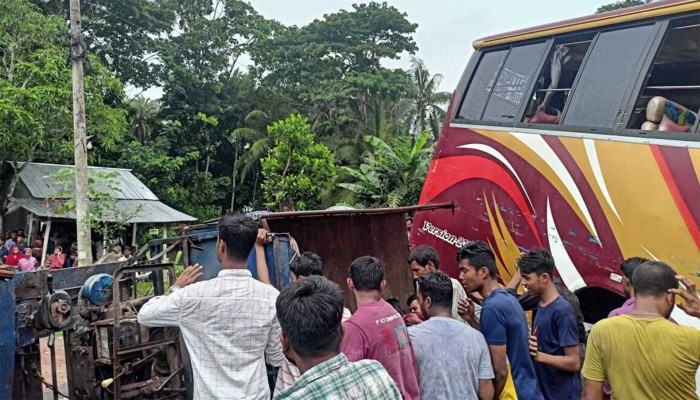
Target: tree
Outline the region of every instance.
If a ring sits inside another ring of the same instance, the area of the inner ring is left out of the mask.
[[[413,57],[410,73],[413,86],[407,98],[401,101],[410,103],[410,130],[414,137],[427,130],[431,133],[433,138],[437,139],[440,133],[441,126],[445,111],[442,107],[450,101],[451,95],[449,92],[438,92],[437,90],[443,78],[442,74],[436,74],[431,76],[423,61]]]
[[[251,47],[251,56],[257,65],[255,71],[265,84],[280,87],[291,99],[292,103],[304,113],[311,116],[315,129],[320,133],[319,127],[328,128],[323,134],[334,134],[348,127],[357,138],[366,133],[372,96],[376,95],[396,99],[401,98],[410,88],[410,80],[405,71],[389,69],[381,66],[382,59],[398,59],[402,52],[415,53],[417,47],[412,37],[417,25],[409,22],[405,14],[386,4],[373,3],[353,5],[353,10],[324,15],[323,19],[317,20],[302,28],[292,27],[278,31],[274,36],[260,41]]]
[[[369,144],[370,150],[366,151],[363,157],[363,162],[356,168],[342,167],[343,172],[349,177],[350,182],[339,183],[338,186],[352,192],[357,207],[395,207],[413,205],[417,203],[433,152],[433,146],[428,146],[428,132],[423,132],[413,144],[410,137],[402,136],[394,138],[388,143],[374,136],[365,136],[364,140]]]
[[[132,99],[128,103],[128,117],[130,128],[130,133],[143,145],[151,140],[155,129],[159,122],[158,120],[159,106],[158,102],[140,96]]]
[[[0,3],[0,144],[0,162],[7,173],[2,175],[0,191],[0,229],[2,229],[2,219],[17,181],[17,176],[23,165],[19,163],[37,160],[58,163],[72,160],[73,150],[72,127],[72,94],[71,71],[66,59],[68,45],[65,21],[55,16],[44,17],[36,7],[23,0]],[[127,129],[126,112],[122,107],[123,91],[121,83],[110,74],[94,55],[87,54],[88,66],[85,77],[87,127],[93,149],[91,156],[93,160],[105,152],[115,148]],[[11,161],[9,170],[4,164]]]
[[[262,167],[264,196],[270,209],[276,209],[287,211],[312,209],[321,204],[320,196],[323,192],[332,188],[335,182],[336,176],[333,157],[330,151],[325,145],[316,143],[307,118],[297,114],[268,126],[268,133],[276,138],[273,148],[268,156],[262,160]]]
[[[651,2],[653,0],[622,0],[617,2],[601,6],[596,10],[596,13],[602,13],[635,6],[646,4]]]

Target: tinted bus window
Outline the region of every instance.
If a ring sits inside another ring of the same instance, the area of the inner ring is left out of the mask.
[[[613,128],[615,118],[621,112],[620,108],[623,101],[629,95],[628,91],[630,84],[638,79],[638,67],[645,54],[646,45],[657,30],[654,25],[646,25],[600,33],[582,70],[580,78],[571,95],[569,108],[565,111],[564,120],[564,125],[578,126],[594,128]]]
[[[551,50],[543,67],[525,112],[523,122],[535,124],[556,124],[560,122],[563,110],[568,100],[571,89],[593,38],[593,34],[588,34],[568,38],[564,40],[558,40]]]
[[[673,21],[670,25],[664,41],[660,47],[650,71],[646,84],[637,101],[627,127],[631,129],[640,129],[652,131],[687,132],[691,130],[696,121],[698,111],[700,107],[700,16]]]
[[[460,118],[472,120],[476,120],[480,119],[492,88],[496,80],[496,77],[508,52],[508,49],[498,51],[490,52],[483,54],[470,83],[466,94],[463,99],[459,114]]]
[[[526,92],[540,62],[547,44],[539,43],[512,48],[494,86],[483,116],[483,120],[490,121],[511,121],[515,119],[520,106],[527,95]]]

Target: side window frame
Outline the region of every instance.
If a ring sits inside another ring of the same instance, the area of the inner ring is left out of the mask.
[[[621,101],[618,105],[618,113],[612,122],[612,127],[598,127],[569,125],[563,124],[559,126],[561,130],[597,134],[619,135],[621,133],[618,125],[621,115],[625,113],[629,102],[629,98],[633,92],[633,88],[637,86],[642,78],[642,67],[647,63],[652,62],[648,59],[653,58],[654,45],[659,34],[660,28],[664,21],[660,20],[653,21],[645,20],[630,24],[608,27],[597,32],[594,38],[572,86],[571,95],[575,94],[583,75],[581,71],[585,70],[590,60],[591,55],[602,34],[615,31],[627,29],[631,29],[643,26],[652,26],[657,30],[650,35],[650,39],[645,42],[643,52],[644,57],[636,68],[635,71],[636,78],[631,79],[626,88]],[[562,113],[562,121],[566,121],[566,117],[570,109],[571,101],[568,101]]]
[[[618,133],[623,136],[656,139],[661,139],[679,141],[700,142],[700,110],[695,111],[698,115],[695,125],[687,132],[682,133],[678,132],[658,132],[627,128],[627,124],[632,115],[637,102],[647,84],[648,81],[651,76],[651,70],[661,50],[661,48],[670,32],[670,27],[673,20],[688,17],[688,15],[683,15],[658,21],[660,29],[657,33],[653,41],[653,46],[649,49],[649,53],[643,64],[643,72],[637,82],[632,93],[635,96],[630,96],[625,111],[616,123],[619,127]]]

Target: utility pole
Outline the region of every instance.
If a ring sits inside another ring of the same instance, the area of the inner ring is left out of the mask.
[[[80,0],[70,0],[70,23],[72,78],[74,136],[75,178],[76,221],[78,252],[78,263],[82,266],[92,264],[91,233],[88,218],[89,199],[88,194],[88,180],[87,145],[85,115],[83,59],[85,55],[85,47],[82,42],[80,4]]]

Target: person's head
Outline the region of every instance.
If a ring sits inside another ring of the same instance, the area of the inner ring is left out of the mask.
[[[413,220],[411,217],[407,217],[406,220],[406,227],[408,232],[410,232],[412,228]]]
[[[16,231],[12,231],[10,235],[10,237],[13,241],[14,240],[17,238],[17,233]]]
[[[450,278],[444,273],[437,271],[419,277],[417,283],[417,293],[418,299],[422,313],[427,319],[433,316],[451,314],[453,290]]]
[[[19,248],[17,245],[12,245],[10,249],[10,253],[13,254],[18,254],[20,253]]]
[[[349,268],[349,273],[350,277],[347,280],[347,284],[350,290],[354,292],[376,292],[381,293],[387,284],[384,279],[385,269],[383,262],[379,259],[368,255],[357,258],[351,264]]]
[[[311,276],[295,282],[283,288],[276,300],[277,318],[280,324],[282,332],[280,338],[284,354],[293,364],[298,365],[299,361],[317,358],[324,356],[339,354],[343,332],[341,324],[343,312],[343,299],[338,285],[321,276]]]
[[[623,282],[623,290],[627,299],[633,296],[633,290],[631,280],[633,274],[637,267],[642,264],[649,261],[648,259],[640,257],[632,257],[625,260],[620,264],[620,268],[623,275],[622,284]]]
[[[17,243],[19,244],[23,244],[24,242],[24,236],[22,234],[18,234],[17,237]]]
[[[492,251],[486,243],[482,241],[472,241],[461,247],[457,252],[456,258],[460,272],[459,279],[468,292],[476,292],[481,290],[486,282],[490,280],[495,280],[497,275],[497,269],[494,255]]]
[[[544,249],[533,249],[519,259],[517,265],[525,286],[528,290],[537,295],[541,294],[551,285],[553,285],[553,273],[555,266],[554,261],[550,253]]]
[[[400,315],[404,315],[405,311],[401,302],[401,301],[395,298],[388,298],[390,299],[386,299],[386,302],[390,304]]]
[[[321,257],[313,252],[307,251],[294,258],[290,264],[290,270],[292,274],[292,282],[304,277],[315,276],[323,276],[323,263]]]
[[[75,260],[77,257],[77,253],[73,251],[69,254],[69,258],[72,260]]]
[[[46,259],[45,260],[43,264],[43,267],[48,268],[50,267],[51,262],[48,258]]]
[[[29,247],[25,248],[24,253],[25,258],[29,259],[30,258],[32,257],[32,252],[31,248],[27,248]]]
[[[54,250],[54,254],[58,255],[62,253],[62,247],[60,246],[56,246]]]
[[[132,251],[131,247],[127,246],[125,246],[122,253],[124,256],[128,258],[129,257],[132,255]]]
[[[241,214],[227,214],[219,220],[218,226],[217,251],[217,257],[219,261],[226,268],[229,262],[241,265],[245,263],[256,242],[258,227],[251,217]]]
[[[408,260],[409,266],[414,280],[425,274],[439,270],[439,256],[436,250],[430,246],[426,245],[422,245],[415,248],[410,254]]]
[[[632,283],[635,297],[638,303],[643,300],[653,300],[656,304],[657,308],[663,317],[668,318],[672,311],[675,304],[675,294],[668,293],[668,289],[678,288],[680,282],[675,278],[676,273],[672,268],[663,262],[655,261],[648,261],[638,266],[634,271],[632,275]]]
[[[407,302],[408,312],[413,312],[413,313],[417,312],[421,312],[420,304],[418,300],[418,298],[416,294],[412,294],[408,297]]]

